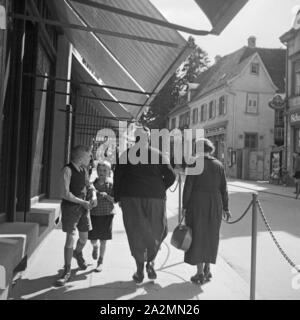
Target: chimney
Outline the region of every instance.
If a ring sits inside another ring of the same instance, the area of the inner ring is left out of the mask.
[[[220,60],[222,57],[220,55],[216,55],[215,58],[215,64],[217,64]]]
[[[251,48],[255,48],[256,46],[256,37],[254,36],[250,36],[248,39],[248,47]]]

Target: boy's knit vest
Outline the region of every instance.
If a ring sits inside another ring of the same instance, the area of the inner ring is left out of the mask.
[[[81,169],[79,173],[72,163],[65,165],[71,169],[71,174],[70,187],[69,189],[72,194],[76,197],[80,198],[81,199],[85,199],[86,197],[87,190],[86,185],[86,173],[85,169]],[[65,199],[63,199],[61,203],[65,205],[67,204],[72,205],[76,204]]]

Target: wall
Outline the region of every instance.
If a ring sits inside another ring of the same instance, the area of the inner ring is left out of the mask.
[[[65,109],[67,104],[69,103],[69,96],[61,95],[55,95],[53,133],[51,165],[50,198],[61,198],[61,191],[60,187],[61,175],[61,170],[65,164],[66,132],[66,113],[58,110],[61,109]],[[71,71],[72,51],[72,47],[64,35],[60,35],[58,39],[58,48],[56,72],[56,76],[65,79],[70,79]],[[70,84],[64,81],[56,81],[55,90],[70,93]]]
[[[275,89],[270,80],[267,74],[263,69],[261,65],[259,75],[252,75],[249,68],[245,69],[241,76],[234,80],[231,85],[231,90],[236,94],[235,99],[235,107],[236,112],[234,116],[236,120],[234,122],[234,135],[232,147],[235,149],[244,149],[244,136],[245,132],[253,133],[258,132],[258,149],[264,151],[264,173],[265,171],[264,178],[267,179],[268,177],[270,163],[269,158],[271,148],[274,144],[274,111],[268,105],[268,103],[272,98],[275,92]],[[247,93],[258,93],[258,114],[250,114],[246,113]],[[252,62],[260,62],[259,58],[255,58]]]

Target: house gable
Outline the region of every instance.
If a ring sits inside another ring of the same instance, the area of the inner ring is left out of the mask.
[[[278,89],[274,83],[266,67],[259,54],[255,52],[248,60],[244,67],[239,74],[235,77],[229,80],[228,83],[232,89],[232,90],[236,90],[250,92],[265,93],[274,94]],[[252,64],[257,64],[259,67],[258,74],[251,73],[251,68]]]

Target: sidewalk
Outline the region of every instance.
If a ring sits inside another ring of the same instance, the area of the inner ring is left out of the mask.
[[[226,300],[249,299],[249,285],[219,256],[216,266],[212,266],[213,280],[201,286],[193,285],[189,280],[196,270],[191,266],[183,263],[183,253],[170,245],[170,233],[164,242],[158,255],[156,263],[158,278],[154,281],[149,281],[146,277],[142,286],[138,286],[132,281],[131,277],[135,270],[135,265],[130,253],[126,235],[123,226],[122,216],[119,211],[114,220],[114,227],[113,240],[108,243],[104,264],[104,270],[100,273],[94,273],[95,262],[91,258],[92,247],[89,242],[84,250],[84,255],[90,266],[86,271],[78,270],[74,258],[72,263],[73,275],[72,279],[65,287],[59,288],[53,286],[58,273],[61,269],[63,264],[63,250],[65,235],[61,230],[57,229],[52,231],[36,252],[23,276],[18,280],[11,293],[10,299],[67,300],[153,300],[186,300],[190,299],[197,300]],[[173,216],[172,212],[168,210],[170,232],[177,223],[177,216]]]
[[[244,187],[246,193],[247,192],[251,192],[251,190],[260,192],[265,193],[267,193],[279,196],[289,197],[295,199],[295,193],[294,195],[295,187],[286,186],[282,185],[271,184],[267,181],[252,181],[233,179],[228,179],[228,183],[230,190],[234,191],[236,186],[238,188],[240,193]]]

